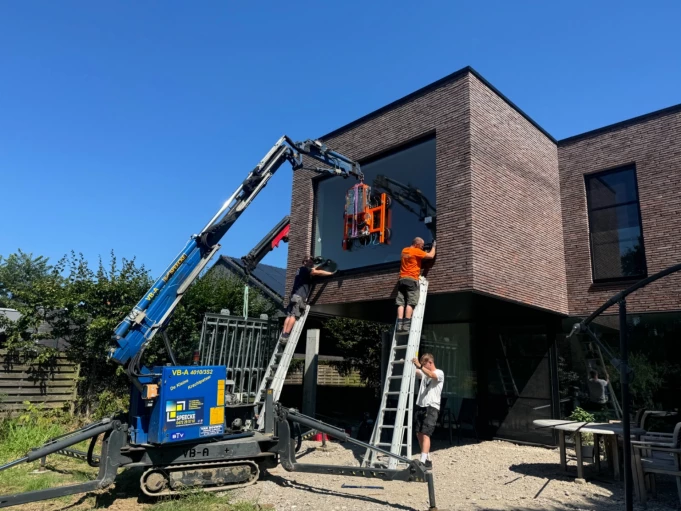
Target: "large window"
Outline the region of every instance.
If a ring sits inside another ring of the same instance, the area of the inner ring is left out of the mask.
[[[420,236],[427,242],[432,241],[428,230],[415,214],[393,200],[390,210],[392,235],[389,245],[373,245],[361,247],[352,251],[344,251],[342,247],[343,233],[343,218],[346,191],[355,184],[354,180],[348,180],[332,177],[317,182],[314,227],[314,255],[332,259],[337,262],[340,270],[352,269],[377,264],[399,261],[402,249],[410,244],[414,237]],[[436,143],[434,137],[362,165],[366,185],[371,185],[378,174],[383,175],[399,183],[416,188],[435,206]],[[418,206],[407,204],[418,211]]]
[[[591,253],[593,277],[594,282],[603,282],[642,277],[646,275],[646,268],[635,166],[622,168],[585,176],[589,219]]]
[[[463,400],[475,398],[476,392],[477,378],[472,366],[470,330],[470,323],[456,323],[454,324],[424,324],[419,352],[422,354],[428,352],[433,354],[436,367],[444,371],[445,377],[441,400],[441,409],[450,408],[457,417]]]

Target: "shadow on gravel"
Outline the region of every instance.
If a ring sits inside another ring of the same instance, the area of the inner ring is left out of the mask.
[[[305,450],[296,454],[296,459],[300,459],[309,454],[316,452],[317,449],[313,447],[310,447]]]
[[[548,463],[524,463],[511,465],[508,469],[519,474],[519,477],[504,484],[509,485],[527,476],[548,480],[533,498],[540,497],[545,488],[549,486],[552,481],[561,481],[570,482],[575,485],[575,492],[584,486],[574,482],[577,476],[576,465],[568,465],[568,472],[564,472],[558,464]],[[600,487],[612,493],[609,497],[595,496],[586,497],[594,505],[593,509],[608,508],[624,509],[624,483],[613,479],[607,468],[603,468],[600,474],[593,465],[585,465],[585,478],[588,484]],[[662,511],[679,509],[676,487],[673,478],[657,477],[656,482],[657,498],[649,498],[646,508],[634,496],[634,509],[658,510]],[[562,505],[558,502],[558,507],[553,509],[574,509],[573,505]]]
[[[268,473],[265,479],[269,480],[282,487],[295,489],[326,496],[335,496],[359,501],[367,503],[388,506],[406,511],[422,511],[412,507],[398,504],[389,503],[383,500],[371,497],[321,488],[298,482],[293,482],[279,476]],[[378,482],[372,482],[366,484],[378,484]]]
[[[572,466],[568,465],[568,472],[564,472],[558,464],[550,463],[523,463],[512,465],[508,468],[512,471],[527,476],[531,476],[541,478],[546,478],[573,482],[577,476],[576,466]],[[593,466],[585,465],[585,478],[591,484],[599,485],[612,491],[618,486],[622,486],[622,482],[614,481],[605,468],[600,475]]]
[[[464,438],[461,443],[454,442],[451,446],[447,440],[435,439],[431,445],[431,452],[435,453],[442,450],[449,449],[454,449],[458,447],[462,447],[468,445],[472,445],[478,443],[473,439]],[[352,452],[353,456],[358,464],[361,465],[366,451],[364,448],[348,442],[331,442],[332,446],[337,446],[341,448]],[[414,437],[412,444],[412,459],[415,459],[420,453],[420,449],[416,437]],[[316,450],[314,448],[309,448],[296,455],[296,458],[300,458]]]

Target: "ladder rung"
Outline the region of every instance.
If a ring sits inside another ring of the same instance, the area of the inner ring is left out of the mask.
[[[424,278],[419,278],[420,298],[413,315],[411,326],[407,336],[402,336],[397,332],[393,333],[388,373],[385,377],[386,383],[382,398],[378,416],[378,420],[374,426],[373,439],[380,440],[382,430],[393,430],[389,435],[393,437],[391,442],[379,442],[370,444],[377,448],[395,450],[402,454],[405,448],[409,451],[410,443],[405,441],[405,432],[408,440],[412,430],[409,418],[413,411],[412,399],[414,395],[413,380],[408,376],[412,373],[404,373],[400,375],[393,375],[393,367],[401,365],[404,371],[410,370],[408,353],[418,349],[428,287],[428,281]],[[368,450],[364,462],[371,460],[373,464],[382,455],[375,452],[370,455]],[[404,414],[405,423],[393,419],[387,413]],[[390,383],[395,380],[400,381],[399,385],[392,385],[399,388],[399,390],[390,390]],[[394,460],[389,463],[392,465]]]

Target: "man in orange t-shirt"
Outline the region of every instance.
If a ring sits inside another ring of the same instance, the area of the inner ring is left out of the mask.
[[[424,240],[417,236],[413,241],[411,246],[403,249],[401,255],[401,260],[400,275],[398,283],[398,294],[396,300],[396,304],[398,307],[397,318],[397,332],[408,333],[410,329],[413,310],[419,299],[419,280],[423,259],[431,259],[435,257],[435,248],[436,242],[434,241],[431,249],[428,253],[423,250],[424,244]]]

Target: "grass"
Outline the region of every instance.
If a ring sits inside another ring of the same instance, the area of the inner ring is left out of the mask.
[[[151,507],[155,511],[195,511],[200,509],[202,511],[259,511],[261,508],[256,504],[247,502],[233,503],[226,497],[220,497],[214,493],[206,492],[189,492],[178,498],[166,499],[160,501]]]
[[[0,421],[0,458],[3,460],[9,460],[22,457],[33,448],[40,446],[50,439],[65,433],[69,430],[62,424],[45,419],[31,420],[34,418],[29,415],[15,419],[7,419]]]
[[[102,506],[115,510],[117,501],[128,499],[135,499],[135,508],[157,511],[257,511],[263,508],[255,504],[247,502],[232,503],[228,496],[222,496],[209,492],[187,492],[180,496],[151,500],[144,497],[139,487],[140,469],[130,469],[119,472],[115,485],[110,492],[87,498],[82,494],[57,498],[53,500],[67,507],[79,501],[89,509]],[[40,446],[50,439],[76,429],[79,425],[75,420],[37,410],[31,410],[18,417],[0,420],[0,464],[25,456],[30,450]],[[84,461],[53,455],[47,458],[46,471],[42,473],[35,472],[41,467],[39,461],[21,464],[4,471],[0,471],[0,495],[14,494],[50,488],[92,480],[96,477],[98,469],[90,467]],[[86,452],[89,441],[72,447]],[[83,509],[79,504],[75,509]],[[96,503],[92,505],[93,497]]]

